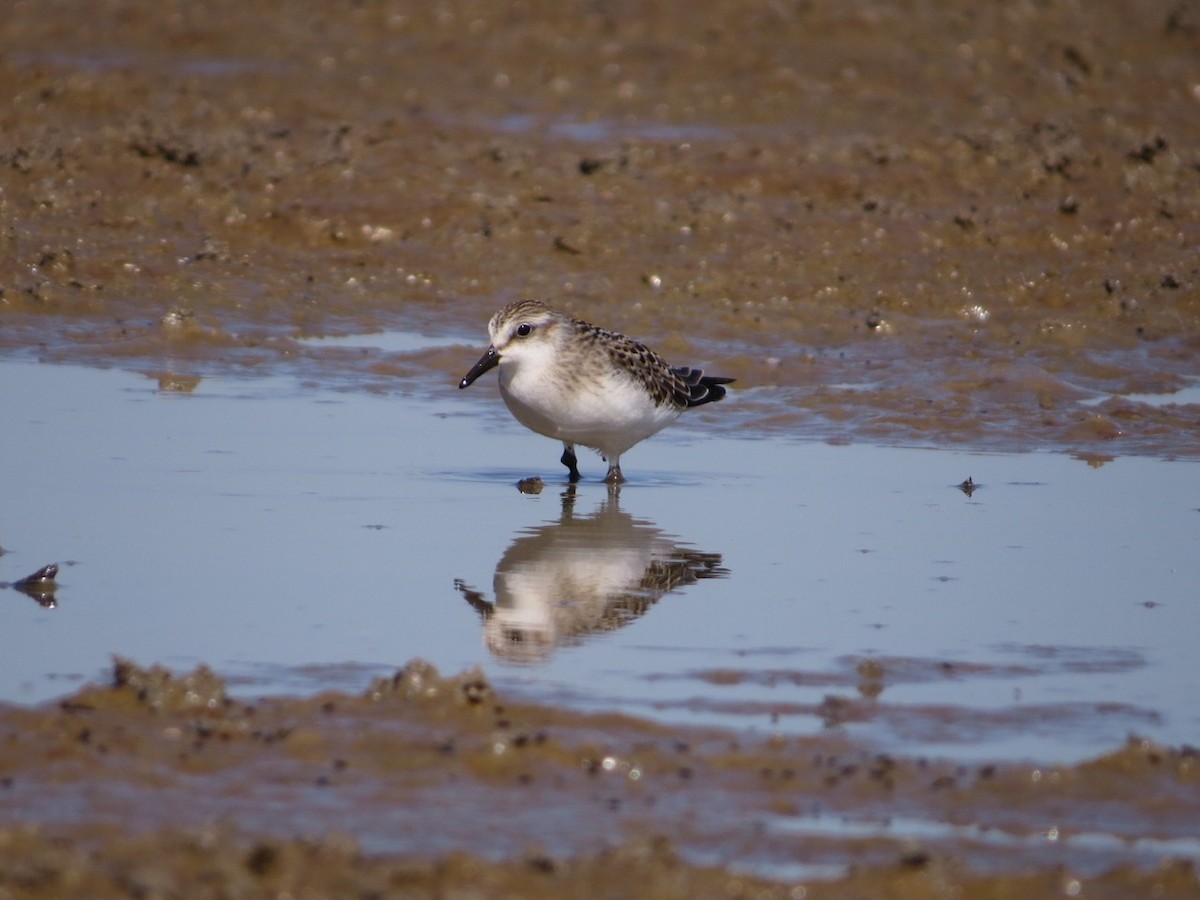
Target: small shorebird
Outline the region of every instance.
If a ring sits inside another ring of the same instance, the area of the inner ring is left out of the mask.
[[[596,449],[609,465],[605,482],[623,482],[619,457],[642,440],[668,426],[684,409],[723,399],[730,378],[703,375],[700,369],[671,366],[639,341],[568,316],[539,301],[525,300],[510,304],[493,315],[488,326],[492,346],[461,380],[459,388],[466,388],[487,371],[498,366],[500,394],[515,418],[529,429],[563,442],[564,450],[560,461],[567,467],[572,484],[580,479],[575,451],[576,444]]]

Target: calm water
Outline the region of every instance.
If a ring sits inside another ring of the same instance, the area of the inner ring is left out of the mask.
[[[491,382],[432,401],[315,389],[290,378],[204,379],[189,392],[160,389],[158,381],[125,372],[0,361],[0,581],[13,582],[50,562],[61,564],[57,592],[41,601],[9,588],[0,591],[0,700],[42,702],[106,677],[113,653],[182,670],[207,662],[244,694],[364,689],[371,678],[421,656],[448,673],[478,664],[509,691],[589,709],[617,708],[664,720],[797,734],[836,728],[895,752],[1070,761],[1114,749],[1131,733],[1179,744],[1200,735],[1200,673],[1194,647],[1200,628],[1200,468],[1195,463],[1124,457],[1098,468],[1060,454],[1003,455],[824,444],[707,433],[693,421],[637,447],[622,462],[631,482],[610,496],[598,456],[580,457],[586,481],[568,493],[556,445],[509,420]],[[513,484],[536,473],[547,481],[540,495],[522,494]],[[956,488],[968,475],[981,487],[969,497]]]

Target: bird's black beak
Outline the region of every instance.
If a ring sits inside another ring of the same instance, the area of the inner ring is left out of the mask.
[[[462,379],[459,384],[460,389],[468,387],[479,377],[499,364],[500,356],[493,347],[489,347],[487,351]]]

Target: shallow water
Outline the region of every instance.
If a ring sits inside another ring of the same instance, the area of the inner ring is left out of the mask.
[[[105,677],[113,654],[181,669],[208,662],[245,694],[365,688],[369,680],[418,655],[451,672],[480,663],[494,682],[529,698],[589,709],[619,709],[666,721],[795,734],[837,729],[891,752],[974,758],[1078,760],[1118,746],[1130,733],[1178,744],[1200,733],[1193,648],[1200,621],[1194,594],[1200,579],[1200,472],[1195,463],[1124,457],[1099,466],[1058,454],[986,454],[734,437],[699,417],[638,446],[623,462],[631,482],[610,496],[598,457],[580,458],[586,481],[569,492],[555,445],[510,421],[490,382],[433,400],[320,389],[285,376],[173,382],[117,371],[6,361],[1,364],[0,579],[11,583],[50,562],[61,563],[57,590],[38,601],[11,589],[0,592],[0,699],[34,704]],[[522,494],[514,483],[534,474],[546,480],[541,494]],[[957,487],[969,476],[978,487],[969,495]]]

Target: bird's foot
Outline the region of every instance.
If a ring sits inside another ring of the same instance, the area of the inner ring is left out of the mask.
[[[613,465],[608,468],[604,481],[611,485],[618,485],[626,481],[618,465]]]

